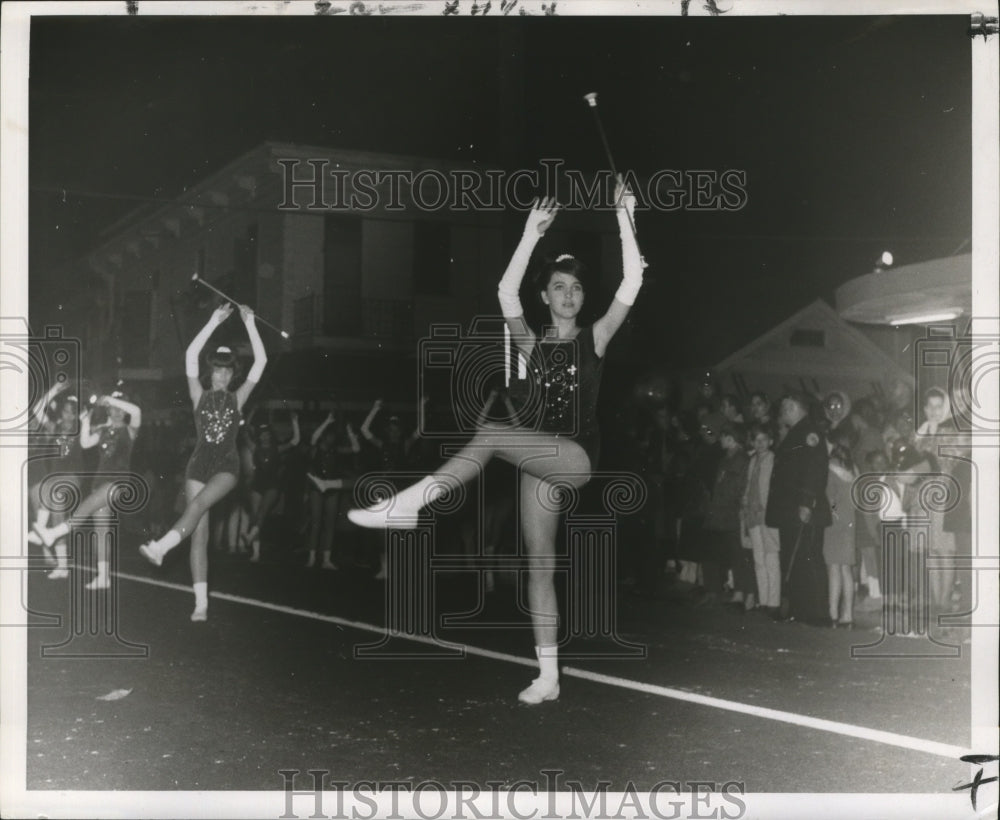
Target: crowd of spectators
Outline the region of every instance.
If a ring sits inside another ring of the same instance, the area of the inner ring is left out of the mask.
[[[891,586],[887,600],[885,554],[895,560],[924,542],[929,556],[968,554],[971,550],[971,469],[967,448],[951,416],[948,394],[933,388],[920,397],[920,418],[914,418],[915,399],[904,384],[888,393],[853,398],[839,390],[820,396],[791,392],[775,400],[760,391],[743,397],[720,393],[707,379],[694,400],[676,407],[661,390],[641,385],[629,419],[620,425],[624,435],[621,466],[639,471],[650,489],[649,499],[622,540],[621,569],[625,582],[647,596],[661,594],[665,583],[678,581],[689,586],[698,605],[730,605],[745,611],[758,610],[775,618],[850,629],[857,611],[930,605],[930,612],[954,612],[963,605],[953,569],[937,568],[929,572],[930,602],[916,600],[915,590]],[[916,538],[888,551],[882,549],[908,527],[926,532],[926,542]]]

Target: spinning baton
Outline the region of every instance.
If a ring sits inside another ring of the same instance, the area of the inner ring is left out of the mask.
[[[205,286],[238,308],[241,304],[207,281],[201,278],[197,273],[192,274],[192,281]],[[255,320],[271,328],[280,334],[285,339],[289,339],[289,334],[255,313],[254,314]]]
[[[587,102],[593,113],[597,128],[607,156],[612,173],[617,177],[618,173],[616,167],[601,119],[597,107],[597,92],[592,92],[583,96]],[[636,228],[631,214],[626,207],[625,211],[630,228],[637,245],[638,245],[638,240]],[[649,267],[646,261],[640,252],[640,256],[643,268]]]

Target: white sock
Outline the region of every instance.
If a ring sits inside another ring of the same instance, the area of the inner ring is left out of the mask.
[[[55,552],[57,559],[59,569],[68,569],[68,552],[65,540],[60,540],[55,545]]]
[[[97,578],[103,580],[108,580],[108,573],[109,561],[100,561],[100,559],[97,563]]]
[[[558,646],[536,646],[535,649],[539,662],[540,672],[540,678],[547,680],[558,679]]]
[[[197,582],[193,584],[193,588],[195,597],[196,609],[206,609],[208,605],[207,586],[207,582]]]
[[[179,544],[182,539],[179,533],[175,530],[171,530],[153,544],[155,550],[159,552],[161,556],[166,554],[170,550]]]
[[[867,580],[869,593],[869,597],[874,598],[881,598],[881,592],[878,578],[870,577]]]
[[[430,475],[398,493],[396,503],[396,509],[407,508],[418,510],[438,499],[447,492],[446,478]]]

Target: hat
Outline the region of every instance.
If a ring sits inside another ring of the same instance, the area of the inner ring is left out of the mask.
[[[226,346],[219,346],[211,353],[206,357],[206,361],[213,367],[221,367],[234,368],[237,360],[235,355],[230,347]]]

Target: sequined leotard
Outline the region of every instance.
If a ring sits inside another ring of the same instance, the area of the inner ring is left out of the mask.
[[[186,470],[186,479],[207,483],[212,476],[221,473],[228,473],[239,476],[239,460],[236,443],[241,415],[235,393],[224,390],[202,392],[195,413],[195,423],[197,434],[197,443]]]
[[[576,441],[588,454],[592,468],[596,467],[600,449],[600,433],[597,418],[597,401],[604,361],[596,352],[592,325],[580,329],[575,339],[551,340],[540,340],[534,345],[528,365],[525,382],[530,379],[532,384],[517,384],[517,379],[511,380],[511,394],[523,398],[530,391],[539,399],[528,404],[538,407],[532,418],[522,419],[533,429]]]
[[[335,444],[331,443],[325,448],[318,445],[314,448],[311,458],[310,467],[310,472],[317,477],[325,480],[329,480],[341,478],[341,460]]]
[[[78,473],[83,470],[83,456],[78,434],[71,431],[63,432],[61,422],[57,427],[58,434],[56,440],[59,450],[58,470],[67,472]]]
[[[107,426],[100,430],[98,473],[113,473],[128,472],[133,441],[132,437],[127,426]]]

